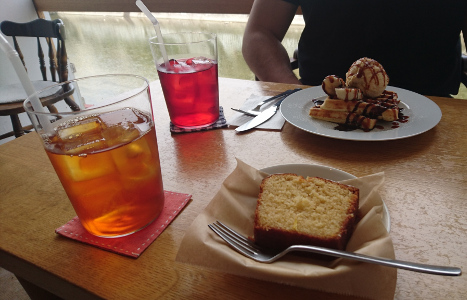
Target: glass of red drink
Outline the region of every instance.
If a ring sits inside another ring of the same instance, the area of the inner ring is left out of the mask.
[[[218,63],[217,54],[217,38],[215,34],[203,33],[174,33],[162,35],[163,43],[157,37],[153,37],[149,41],[170,117],[172,123],[181,128],[199,128],[215,123],[219,117]]]
[[[135,232],[145,227],[158,217],[164,207],[164,195],[159,156],[148,81],[143,77],[131,75],[104,75],[78,79],[59,84],[38,92],[36,94],[46,93],[48,89],[55,89],[59,86],[74,87],[75,91],[73,97],[80,107],[81,111],[73,111],[64,104],[56,106],[58,112],[46,112],[37,110],[32,106],[33,97],[29,97],[23,105],[43,143],[45,150],[82,225],[91,234],[102,237],[121,237]]]

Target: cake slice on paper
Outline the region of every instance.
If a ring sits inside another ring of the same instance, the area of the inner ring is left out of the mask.
[[[267,177],[261,183],[255,214],[254,239],[257,244],[264,247],[276,249],[284,249],[292,245],[311,245],[344,250],[351,235],[356,222],[359,203],[359,189],[318,177],[310,177],[306,178],[293,174],[275,174]]]

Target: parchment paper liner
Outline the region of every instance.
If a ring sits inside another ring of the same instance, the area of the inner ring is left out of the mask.
[[[253,236],[254,213],[260,183],[268,174],[261,172],[237,159],[237,167],[226,179],[218,192],[203,212],[195,220],[185,234],[177,255],[176,261],[205,267],[232,274],[333,293],[357,296],[375,299],[393,299],[397,277],[397,270],[393,268],[343,259],[337,259],[330,262],[325,262],[306,257],[289,255],[272,264],[258,263],[236,252],[211,230],[206,225],[218,220],[246,236]],[[362,216],[347,246],[347,251],[388,258],[394,258],[394,251],[391,239],[382,222],[383,202],[377,191],[384,181],[384,172],[341,182],[360,188],[360,212]]]

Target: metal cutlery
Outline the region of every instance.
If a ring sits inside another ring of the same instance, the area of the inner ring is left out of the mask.
[[[282,99],[278,101],[271,107],[265,110],[253,119],[238,127],[235,130],[237,133],[249,130],[258,126],[265,122],[274,116],[279,108],[280,105],[285,98],[282,98]]]
[[[235,129],[237,133],[249,130],[258,126],[265,122],[275,115],[279,108],[281,103],[285,99],[290,95],[302,89],[294,89],[296,90],[291,90],[287,92],[289,93],[284,93],[274,105],[261,112],[253,119],[243,124]],[[254,112],[246,111],[249,113],[253,113]]]
[[[289,90],[264,100],[259,103],[253,108],[247,111],[233,108],[230,109],[240,112],[241,112],[247,115],[256,116],[259,114],[262,106],[274,100],[281,99],[286,97],[302,89],[298,88],[299,89]]]
[[[346,258],[349,259],[403,269],[418,272],[437,275],[454,276],[459,276],[462,272],[460,268],[443,266],[437,266],[403,261],[376,257],[355,253],[313,246],[295,245],[288,248],[281,252],[269,251],[258,246],[253,242],[222,223],[218,221],[207,226],[218,235],[233,248],[242,254],[256,261],[263,263],[271,263],[279,259],[288,253],[295,251],[308,252],[336,257]]]
[[[240,110],[242,109],[230,108],[233,110],[244,114],[248,116],[252,116],[254,117],[259,115],[261,113],[259,112],[254,112],[250,110],[251,111]]]

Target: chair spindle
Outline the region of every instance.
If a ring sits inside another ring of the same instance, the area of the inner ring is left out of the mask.
[[[52,45],[52,38],[47,37],[46,39],[47,41],[48,47],[49,65],[51,76],[53,82],[57,82],[56,75],[56,62],[54,57],[54,53]]]
[[[45,63],[44,54],[41,45],[39,37],[37,37],[37,39],[38,55],[40,66],[40,70],[44,81],[47,81],[47,77]]]
[[[24,57],[20,49],[19,45],[17,41],[16,36],[12,36],[14,43],[14,47],[19,56],[19,57],[21,60],[27,72],[27,68],[24,60]]]

